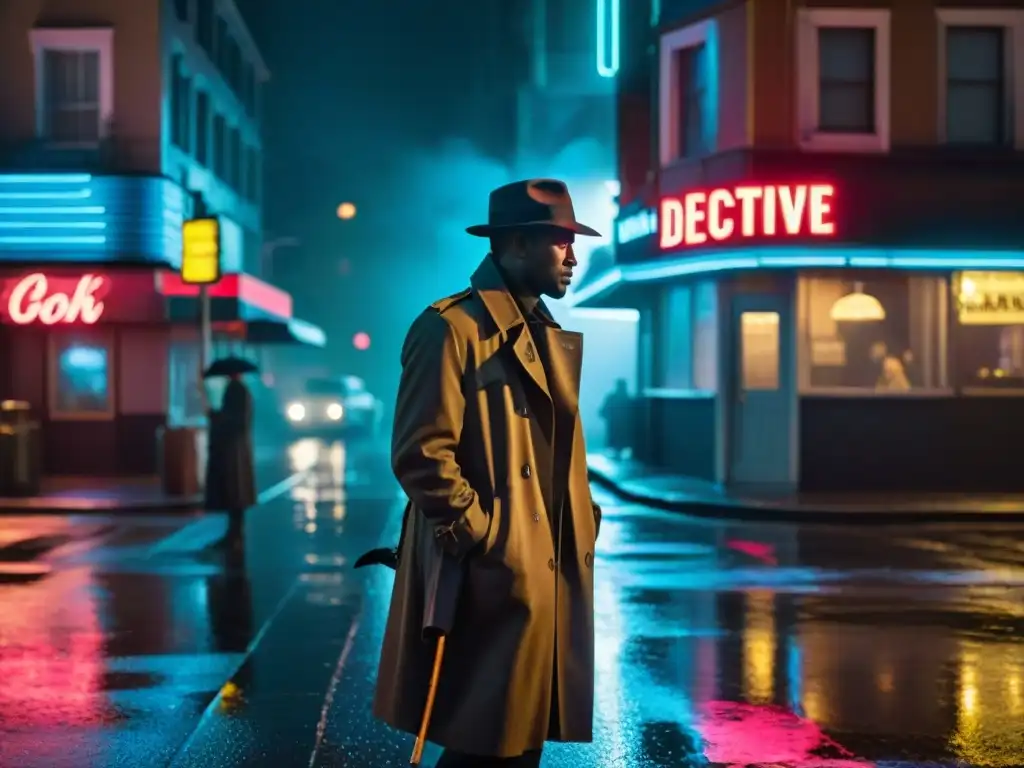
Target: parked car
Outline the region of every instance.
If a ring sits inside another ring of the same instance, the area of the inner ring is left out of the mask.
[[[294,432],[301,433],[345,432],[375,437],[380,434],[383,406],[380,400],[367,391],[363,380],[354,376],[341,376],[336,378],[310,379],[305,383],[303,395],[287,403],[285,410],[285,415]]]

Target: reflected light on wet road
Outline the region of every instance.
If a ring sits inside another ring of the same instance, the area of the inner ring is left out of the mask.
[[[703,765],[844,768],[944,765],[1015,768],[1024,764],[1024,551],[1019,528],[977,526],[874,530],[762,525],[691,519],[600,497],[605,516],[595,558],[595,708],[593,744],[549,744],[542,768],[697,768]],[[0,585],[0,768],[92,768],[145,765],[157,768],[200,768],[254,765],[373,768],[407,765],[411,739],[373,720],[370,709],[393,573],[385,568],[351,570],[355,556],[397,542],[403,501],[391,477],[386,449],[311,440],[296,443],[281,461],[304,470],[300,482],[248,517],[245,557],[232,565],[201,549],[222,521],[213,516],[191,519],[120,518],[92,547],[71,547],[39,561],[41,578],[35,584]],[[39,524],[22,524],[22,530],[38,536]],[[423,763],[431,766],[437,751],[432,745]]]

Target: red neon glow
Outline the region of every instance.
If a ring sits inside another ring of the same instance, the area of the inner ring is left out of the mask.
[[[209,295],[213,298],[226,298],[235,299],[263,310],[278,318],[291,319],[293,311],[293,302],[290,294],[272,285],[246,274],[235,273],[225,275],[216,283],[209,286]],[[159,291],[163,296],[176,297],[198,297],[200,286],[185,284],[177,273],[164,272],[160,274]]]
[[[357,332],[353,338],[353,344],[356,349],[362,351],[369,349],[371,342],[370,336],[364,332]]]
[[[659,212],[660,248],[665,249],[730,241],[742,238],[796,236],[828,237],[836,234],[833,216],[834,186],[829,184],[780,184],[758,186],[748,185],[687,193],[681,197],[666,197],[662,199]]]
[[[37,322],[46,325],[69,324],[79,321],[88,325],[97,323],[104,311],[104,304],[98,297],[107,286],[107,278],[93,274],[84,274],[77,281],[71,291],[51,290],[50,280],[43,273],[33,273],[19,280],[9,293],[7,309],[11,321],[16,324],[25,325]]]

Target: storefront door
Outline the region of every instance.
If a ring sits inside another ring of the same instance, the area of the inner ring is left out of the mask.
[[[731,485],[764,486],[795,486],[795,431],[793,420],[795,404],[791,310],[788,296],[769,295],[737,295],[732,298],[732,342],[729,346],[734,361],[727,379],[731,385],[730,432],[727,482]]]

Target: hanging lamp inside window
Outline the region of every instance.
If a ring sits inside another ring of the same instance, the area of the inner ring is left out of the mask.
[[[830,312],[831,320],[839,322],[872,322],[885,320],[886,314],[884,308],[878,299],[864,292],[862,282],[856,282],[852,293],[846,295],[837,300],[833,305]]]

